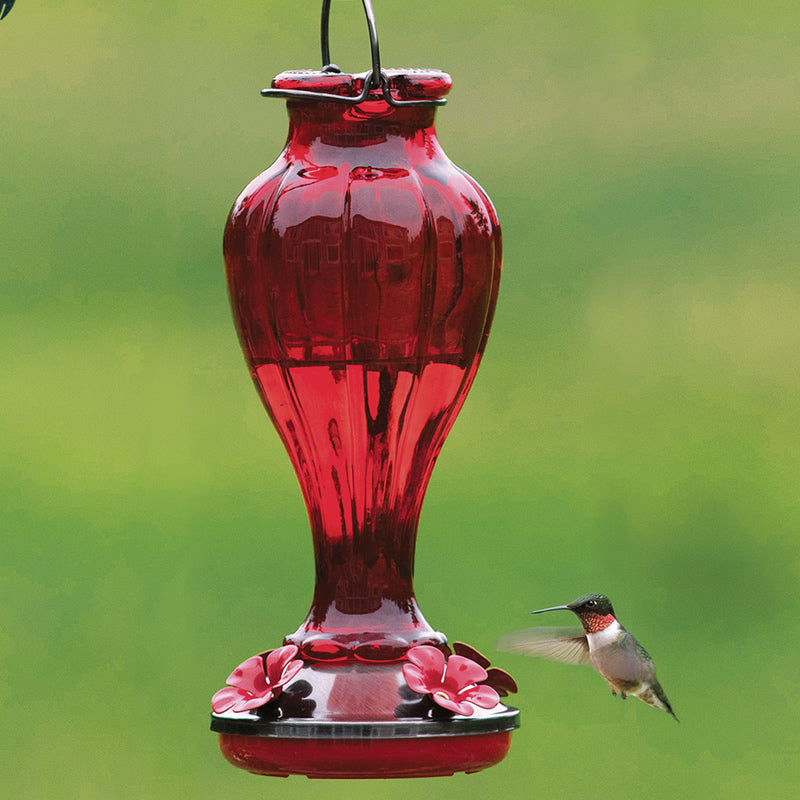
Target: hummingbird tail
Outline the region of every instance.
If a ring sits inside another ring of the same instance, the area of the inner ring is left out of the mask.
[[[678,722],[680,722],[673,709],[663,689],[657,681],[653,684],[643,686],[642,690],[636,693],[637,697],[646,703],[667,712]]]

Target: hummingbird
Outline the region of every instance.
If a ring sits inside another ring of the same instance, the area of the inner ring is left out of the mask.
[[[569,664],[585,664],[593,667],[605,680],[613,695],[619,694],[624,699],[630,694],[648,704],[667,712],[679,721],[657,678],[653,661],[647,652],[634,636],[623,627],[616,617],[609,598],[601,594],[587,594],[567,604],[530,612],[536,614],[559,610],[569,610],[576,614],[583,627],[582,633],[574,628],[535,627],[506,634],[498,641],[497,650],[545,658]]]

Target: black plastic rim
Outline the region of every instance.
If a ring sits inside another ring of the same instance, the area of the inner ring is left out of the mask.
[[[223,734],[284,738],[355,740],[476,735],[506,732],[519,728],[520,710],[507,706],[503,711],[489,716],[471,717],[456,716],[452,718],[436,720],[404,719],[368,722],[291,719],[275,721],[227,717],[211,714],[211,730]]]

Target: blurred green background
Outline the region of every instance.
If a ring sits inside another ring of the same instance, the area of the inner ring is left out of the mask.
[[[415,573],[419,602],[432,625],[487,652],[518,679],[522,726],[504,763],[481,774],[419,781],[341,782],[256,778],[225,763],[208,728],[209,700],[234,665],[295,629],[308,609],[313,580],[310,537],[295,475],[251,385],[231,322],[222,269],[221,234],[227,212],[242,187],[277,156],[287,132],[283,103],[259,99],[259,89],[284,68],[318,67],[318,1],[213,3],[203,0],[133,3],[19,0],[0,26],[0,477],[2,556],[0,560],[0,785],[6,798],[201,798],[322,797],[789,798],[800,785],[798,631],[800,559],[800,369],[800,8],[794,0],[753,3],[610,0],[606,2],[374,2],[385,66],[439,66],[455,77],[449,104],[437,114],[440,139],[451,158],[480,181],[495,202],[504,228],[505,271],[493,334],[474,388],[438,462],[423,510]],[[568,601],[589,590],[609,593],[623,621],[649,648],[681,724],[635,700],[619,702],[592,671],[493,652],[498,634],[533,623],[529,610]],[[360,2],[333,1],[332,56],[347,71],[364,71],[370,63]]]

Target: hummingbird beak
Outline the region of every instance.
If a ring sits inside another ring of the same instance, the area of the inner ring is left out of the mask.
[[[568,605],[563,605],[559,606],[553,607],[532,611],[531,614],[537,614],[557,610],[571,610]]]

